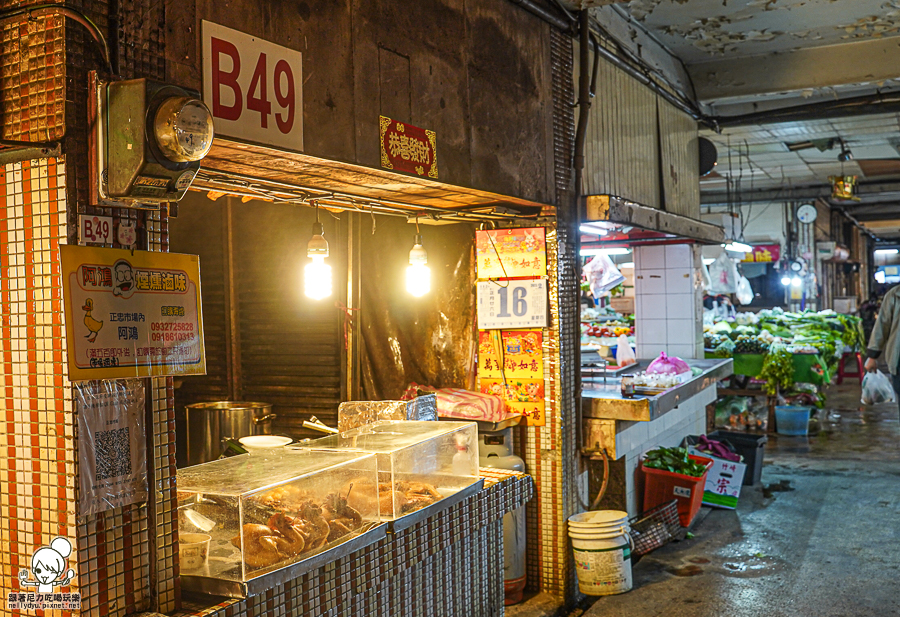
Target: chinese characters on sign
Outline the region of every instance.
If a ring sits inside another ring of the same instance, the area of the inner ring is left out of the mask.
[[[478,328],[484,330],[490,329],[541,328],[548,326],[548,300],[546,279],[524,280],[482,281],[477,282],[477,312]]]
[[[756,245],[752,247],[752,252],[746,253],[742,261],[746,263],[774,263],[779,261],[780,257],[780,245],[776,244],[771,244],[767,245]]]
[[[476,231],[476,247],[477,279],[491,279],[523,277],[536,277],[546,275],[546,256],[545,229],[541,227],[529,228],[486,230]]]
[[[435,132],[380,116],[381,156],[382,167],[437,179],[438,173]]]
[[[503,399],[507,410],[512,413],[525,415],[528,426],[544,426],[545,397],[542,342],[542,330],[519,330],[498,332],[479,331],[478,368],[479,388],[482,393],[491,394]]]
[[[67,331],[69,376],[72,380],[199,374],[206,374],[200,302],[199,260],[197,256],[95,248],[66,245],[61,247]]]

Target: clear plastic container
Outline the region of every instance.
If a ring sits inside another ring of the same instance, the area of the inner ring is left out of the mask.
[[[243,582],[300,561],[358,536],[380,521],[377,504],[375,455],[358,452],[317,452],[281,449],[265,456],[241,455],[177,470],[179,532],[189,538],[196,533],[210,536],[208,555],[202,563],[182,563],[181,574]]]
[[[378,506],[383,520],[392,520],[430,505],[463,489],[478,481],[478,443],[477,424],[470,422],[394,421],[381,421],[307,443],[302,447],[320,451],[360,451],[372,453],[376,456],[378,472]]]

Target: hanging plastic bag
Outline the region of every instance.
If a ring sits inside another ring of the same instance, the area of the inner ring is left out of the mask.
[[[660,374],[677,375],[691,372],[690,368],[686,362],[679,358],[675,357],[668,357],[665,352],[661,352],[660,356],[651,362],[646,372],[649,374]]]
[[[881,403],[892,402],[897,399],[890,380],[887,375],[879,371],[867,373],[863,379],[862,390],[861,403],[865,405],[871,405]]]
[[[597,299],[602,294],[612,289],[625,281],[625,277],[621,274],[607,255],[601,254],[597,254],[589,263],[584,266],[583,272],[586,277],[589,284],[592,295]]]
[[[701,261],[701,271],[704,291],[709,291],[712,285],[710,273],[708,268],[706,264]]]
[[[748,279],[741,275],[738,280],[736,292],[735,292],[737,300],[743,305],[748,305],[753,301],[754,295]]]
[[[617,342],[616,357],[617,366],[621,367],[636,363],[636,360],[634,352],[631,347],[625,334],[621,334],[618,338]]]
[[[738,274],[735,261],[724,252],[710,265],[709,270],[711,281],[710,293],[714,295],[723,294],[731,294],[737,292]]]

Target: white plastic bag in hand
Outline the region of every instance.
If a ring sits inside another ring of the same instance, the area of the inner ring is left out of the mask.
[[[868,372],[863,379],[862,390],[861,403],[865,405],[870,405],[879,403],[892,402],[897,399],[890,380],[882,371]]]
[[[617,342],[616,359],[617,366],[621,367],[636,363],[635,354],[631,347],[625,334],[621,334],[618,338]]]
[[[741,275],[738,280],[736,292],[736,299],[743,305],[748,305],[753,301],[754,295],[748,279]]]

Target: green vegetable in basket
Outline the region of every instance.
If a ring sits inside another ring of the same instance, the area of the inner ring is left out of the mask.
[[[663,470],[693,477],[702,477],[706,470],[706,465],[697,462],[689,458],[689,454],[687,449],[678,447],[670,448],[661,447],[647,452],[643,463],[645,467]]]

